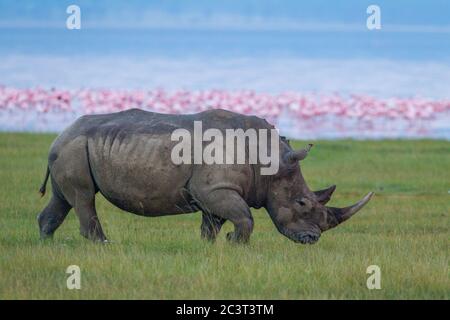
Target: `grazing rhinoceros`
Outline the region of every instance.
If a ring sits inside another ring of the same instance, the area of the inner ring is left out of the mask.
[[[227,234],[228,241],[247,242],[253,229],[253,220],[250,209],[265,207],[279,232],[295,242],[314,244],[323,232],[348,219],[365,205],[371,199],[371,192],[355,205],[342,209],[325,206],[336,186],[315,192],[311,191],[305,182],[298,164],[308,153],[310,147],[297,151],[292,150],[287,140],[278,136],[279,169],[275,175],[264,175],[260,174],[261,163],[229,164],[175,164],[171,157],[171,151],[177,142],[172,140],[172,133],[177,129],[193,130],[194,122],[201,121],[205,128],[216,128],[222,133],[229,129],[275,129],[267,121],[254,116],[247,116],[222,110],[212,110],[190,115],[176,115],[160,114],[134,109],[112,114],[83,116],[56,138],[50,149],[46,177],[40,191],[44,196],[47,181],[50,175],[53,195],[47,206],[38,216],[41,238],[51,237],[64,220],[70,209],[74,208],[80,223],[80,233],[91,240],[106,241],[95,207],[95,196],[98,191],[112,203],[123,210],[145,216],[161,216],[202,211],[201,236],[206,239],[214,240],[223,224],[228,220],[234,224],[234,232]]]

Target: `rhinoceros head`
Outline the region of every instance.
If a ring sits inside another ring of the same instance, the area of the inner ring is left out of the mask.
[[[306,149],[295,151],[291,149],[288,143],[284,143],[284,147],[280,148],[281,160],[280,169],[277,175],[273,176],[269,184],[267,203],[267,209],[278,230],[284,235],[293,241],[305,244],[312,244],[318,241],[321,233],[338,225],[352,216],[357,212],[369,201],[373,194],[372,192],[368,194],[359,202],[351,206],[344,208],[339,208],[329,207],[325,205],[329,200],[336,187],[332,186],[326,189],[314,192],[309,189],[302,175],[298,162],[304,159],[313,145],[309,145]]]

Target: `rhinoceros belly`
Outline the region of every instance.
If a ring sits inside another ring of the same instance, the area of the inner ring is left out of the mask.
[[[194,211],[190,206],[184,189],[192,174],[192,167],[188,165],[174,165],[171,159],[171,149],[176,142],[172,142],[169,133],[154,134],[144,133],[129,133],[123,132],[118,134],[97,134],[88,138],[88,144],[89,160],[92,174],[100,192],[111,202],[122,209],[139,215],[152,216],[186,213]]]

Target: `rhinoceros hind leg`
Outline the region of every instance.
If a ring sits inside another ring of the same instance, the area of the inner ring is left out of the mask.
[[[40,235],[41,239],[51,238],[57,228],[61,225],[71,208],[72,208],[68,202],[60,197],[56,194],[53,194],[52,198],[46,207],[38,216],[38,223],[40,231]]]
[[[218,189],[208,194],[206,198],[202,202],[202,206],[204,206],[207,211],[223,219],[231,221],[234,225],[235,230],[227,235],[227,239],[232,242],[241,243],[246,243],[248,242],[253,229],[253,219],[249,207],[239,194],[236,191],[228,189]]]
[[[202,238],[209,241],[214,242],[222,226],[226,221],[226,219],[217,216],[209,213],[202,213],[201,235]]]
[[[96,241],[106,242],[106,238],[104,234],[98,218],[95,207],[95,195],[98,190],[92,176],[89,162],[87,142],[85,137],[80,136],[65,145],[59,152],[56,160],[52,163],[51,171],[59,190],[64,197],[73,207],[80,223],[80,231],[81,235],[89,239]]]
[[[107,239],[103,232],[101,225],[96,212],[95,205],[95,193],[87,196],[82,194],[76,196],[76,200],[74,206],[75,211],[79,219],[80,223],[80,234],[86,238],[95,241],[103,242],[107,243]]]

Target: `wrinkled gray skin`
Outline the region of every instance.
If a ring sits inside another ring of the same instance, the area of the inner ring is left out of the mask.
[[[228,220],[234,225],[234,232],[227,234],[227,240],[244,243],[248,241],[253,229],[253,220],[250,209],[265,207],[279,232],[295,242],[313,243],[318,240],[322,232],[334,227],[358,211],[371,198],[372,192],[354,206],[341,209],[324,206],[336,187],[314,192],[310,190],[303,179],[298,162],[306,157],[309,148],[297,151],[292,150],[287,140],[280,137],[280,169],[276,175],[266,176],[260,174],[261,164],[227,165],[175,165],[171,160],[171,150],[178,141],[171,141],[171,133],[179,127],[193,131],[193,121],[203,121],[203,131],[209,128],[228,129],[273,129],[271,125],[258,117],[242,115],[222,110],[213,110],[191,115],[172,115],[153,113],[135,109],[112,114],[83,116],[57,137],[50,149],[47,175],[41,190],[44,195],[47,180],[50,174],[53,193],[51,200],[38,217],[41,237],[46,238],[52,235],[61,224],[71,208],[74,208],[80,223],[80,233],[91,240],[107,242],[95,210],[95,196],[98,191],[114,205],[126,211],[145,216],[160,216],[195,212],[200,210],[202,214],[201,236],[206,239],[214,240],[224,223]]]

